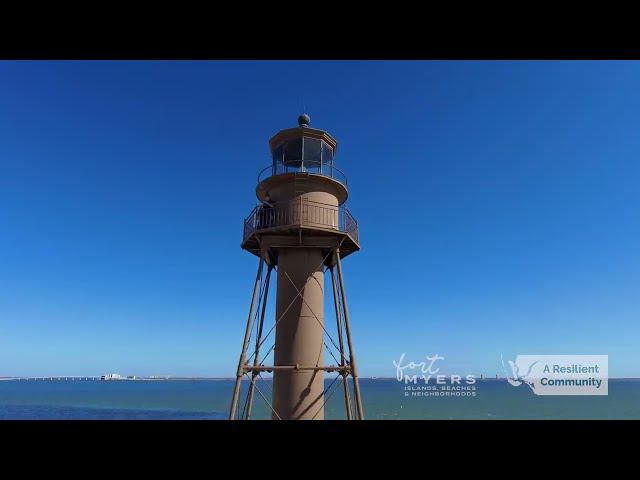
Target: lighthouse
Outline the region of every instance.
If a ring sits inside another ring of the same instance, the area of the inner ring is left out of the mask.
[[[258,174],[256,193],[259,203],[244,220],[242,249],[258,257],[258,264],[230,408],[229,419],[250,419],[254,400],[259,397],[268,404],[273,420],[324,420],[325,404],[337,389],[341,389],[347,419],[364,419],[341,260],[360,249],[358,224],[346,206],[348,195],[347,178],[335,164],[337,141],[328,132],[310,127],[310,117],[305,114],[298,117],[298,127],[281,130],[269,140],[271,163]],[[275,276],[275,318],[265,319],[268,293]],[[271,385],[265,379],[258,386],[259,377],[273,373]],[[330,307],[325,310],[325,290],[331,295]],[[333,382],[325,381],[325,374],[335,377]],[[272,361],[264,364],[272,350]],[[332,391],[327,383],[336,384]]]

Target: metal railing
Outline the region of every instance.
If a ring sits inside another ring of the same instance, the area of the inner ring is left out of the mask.
[[[254,231],[268,228],[290,226],[304,226],[335,229],[349,234],[358,242],[358,224],[345,205],[335,206],[307,200],[301,197],[289,202],[272,204],[272,207],[261,205],[256,206],[244,221],[243,241],[247,239]]]
[[[270,165],[262,170],[258,175],[258,183],[272,176],[288,173],[310,173],[330,177],[347,186],[347,178],[345,174],[331,163],[325,163],[317,161],[303,160],[290,160],[288,161],[279,161]]]

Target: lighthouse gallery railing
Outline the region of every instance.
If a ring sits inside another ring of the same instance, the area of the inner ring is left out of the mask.
[[[358,239],[358,224],[345,205],[335,206],[298,198],[291,202],[273,204],[271,208],[260,205],[256,206],[244,221],[243,241],[247,239],[254,231],[267,228],[291,226],[304,226],[334,229],[350,234],[357,243]]]
[[[327,163],[309,160],[292,160],[284,161],[278,160],[263,169],[258,175],[258,184],[269,177],[289,173],[307,173],[320,175],[332,178],[347,186],[347,177],[340,169],[334,166],[332,162]]]

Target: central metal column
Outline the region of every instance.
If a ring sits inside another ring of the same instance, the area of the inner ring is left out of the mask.
[[[276,318],[280,319],[277,324],[274,357],[275,366],[302,366],[307,367],[323,365],[324,327],[324,279],[322,250],[318,248],[285,248],[279,250],[276,305]],[[273,408],[277,414],[272,414],[272,419],[307,419],[324,420],[324,372],[320,370],[276,370],[274,371],[273,388]]]

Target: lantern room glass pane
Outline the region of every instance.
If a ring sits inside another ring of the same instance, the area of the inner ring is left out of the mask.
[[[289,141],[284,144],[284,159],[286,167],[299,167],[301,163],[302,157],[302,139],[298,139]]]
[[[326,165],[330,165],[332,163],[333,159],[333,151],[331,147],[326,143],[322,141],[322,163]]]
[[[306,168],[317,168],[320,166],[321,158],[321,141],[316,139],[308,138],[304,138],[304,155],[303,157]]]
[[[274,173],[275,172],[282,168],[283,156],[283,146],[282,144],[280,145],[274,149],[272,156],[274,169]]]

